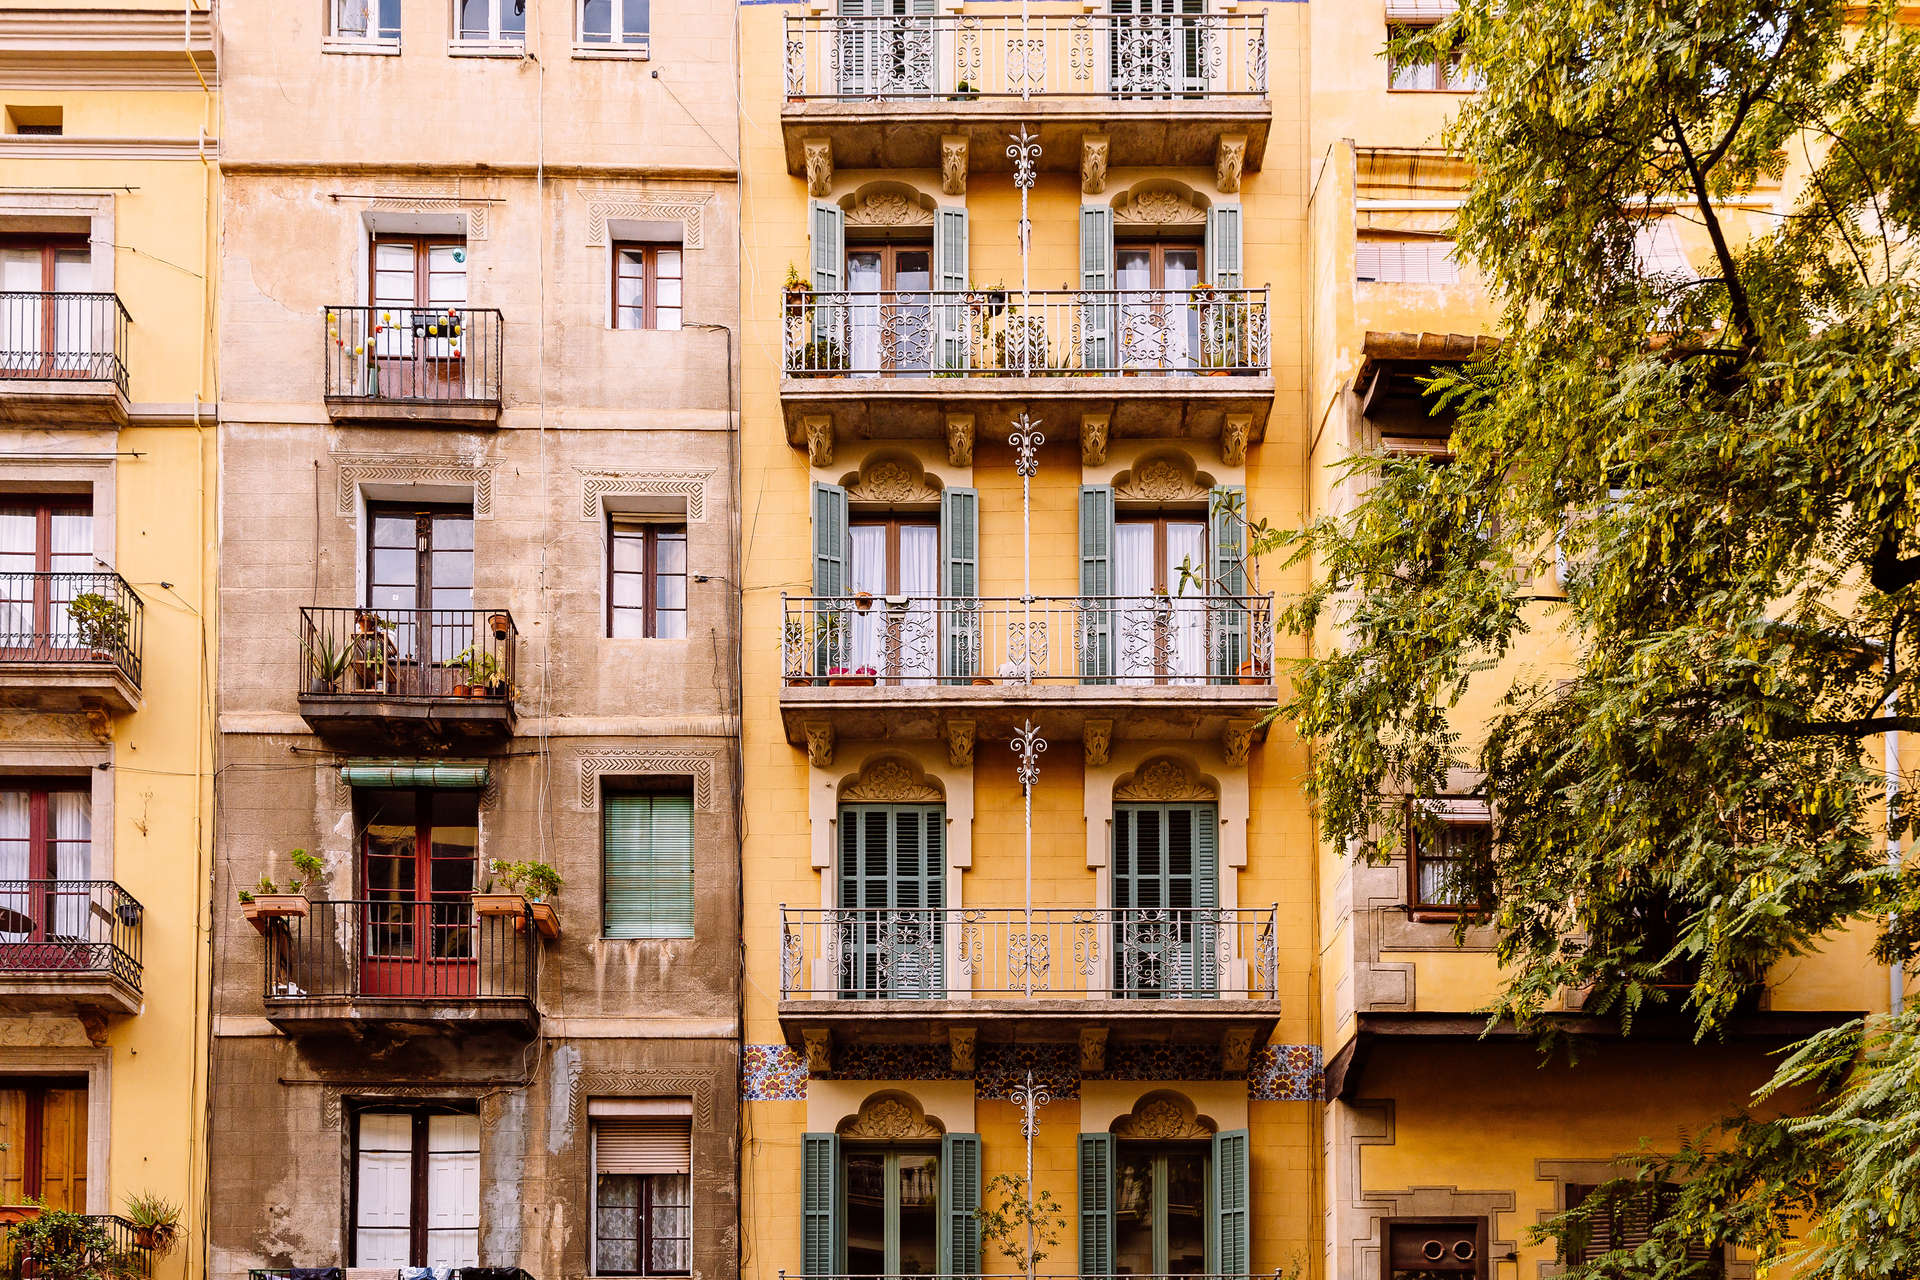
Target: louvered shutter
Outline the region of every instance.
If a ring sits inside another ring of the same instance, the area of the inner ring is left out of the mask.
[[[981,1199],[981,1156],[980,1137],[976,1134],[949,1134],[942,1137],[940,1163],[940,1211],[944,1220],[940,1243],[939,1271],[944,1275],[965,1277],[976,1275],[980,1267],[980,1224],[978,1215]]]
[[[944,369],[964,369],[969,363],[967,308],[961,296],[968,288],[968,213],[964,207],[941,207],[935,211],[934,260],[934,289],[949,296],[937,304],[938,346],[938,367]]]
[[[593,1120],[595,1169],[601,1174],[689,1174],[691,1161],[691,1119],[683,1116],[629,1116],[625,1117],[600,1117]]]
[[[1218,1133],[1212,1140],[1211,1167],[1213,1214],[1213,1270],[1226,1275],[1244,1275],[1250,1271],[1250,1154],[1249,1131],[1243,1129]]]
[[[802,362],[800,367],[814,370],[842,368],[848,353],[842,292],[845,249],[843,211],[835,204],[825,201],[813,201],[809,204],[811,280],[814,295],[811,299],[813,355]]]
[[[1113,1274],[1114,1240],[1113,1188],[1114,1144],[1110,1133],[1080,1133],[1078,1139],[1079,1227],[1079,1273],[1084,1276],[1107,1276]]]
[[[807,621],[812,629],[812,676],[823,677],[836,668],[851,666],[851,618],[846,608],[847,572],[851,559],[848,502],[845,487],[815,482],[812,488],[813,590],[816,602]]]
[[[1244,562],[1244,519],[1246,515],[1246,494],[1244,486],[1216,486],[1211,492],[1210,511],[1212,567],[1208,609],[1208,643],[1215,677],[1229,683],[1238,678],[1240,666],[1249,656],[1248,630],[1249,618],[1243,600],[1248,590]]]
[[[370,1112],[359,1115],[355,1183],[355,1263],[362,1267],[396,1267],[410,1265],[410,1224],[412,1189],[412,1116],[408,1114]]]
[[[802,1171],[801,1206],[803,1274],[811,1276],[831,1275],[839,1272],[843,1235],[841,1213],[839,1137],[830,1133],[806,1133],[802,1139]]]
[[[1205,234],[1205,259],[1210,285],[1222,289],[1239,289],[1243,287],[1242,225],[1242,207],[1237,204],[1216,204],[1207,211]]]
[[[840,878],[842,991],[852,995],[891,998],[938,998],[944,994],[944,931],[945,815],[943,805],[843,805],[839,820],[841,852]]]
[[[427,1251],[425,1266],[469,1267],[478,1265],[480,1128],[477,1115],[431,1115],[427,1122]]]
[[[940,592],[945,599],[940,618],[946,677],[950,683],[963,683],[976,674],[975,666],[979,649],[979,615],[972,603],[978,595],[978,491],[971,488],[950,488],[943,490],[940,501],[940,541],[943,558]]]
[[[1111,554],[1114,537],[1114,492],[1112,486],[1082,486],[1080,492],[1081,615],[1084,627],[1078,647],[1083,684],[1110,684],[1114,669]]]
[[[1452,239],[1405,239],[1371,238],[1362,236],[1356,244],[1356,280],[1360,282],[1457,283],[1460,275]]]
[[[1082,206],[1080,218],[1080,288],[1090,295],[1084,306],[1082,359],[1084,368],[1091,370],[1109,370],[1117,368],[1117,310],[1110,292],[1114,286],[1114,255],[1113,210],[1105,206]]]
[[[1612,1205],[1595,1213],[1588,1224],[1589,1233],[1584,1248],[1577,1249],[1575,1261],[1593,1261],[1609,1251],[1635,1249],[1650,1240],[1655,1225],[1671,1213],[1679,1191],[1671,1184],[1661,1184],[1656,1187],[1638,1187]],[[1722,1272],[1725,1251],[1706,1242],[1689,1240],[1684,1253],[1688,1261],[1707,1263],[1716,1277]],[[1567,1188],[1567,1206],[1573,1208],[1585,1203],[1598,1189],[1595,1184],[1569,1184]]]
[[[688,795],[634,795],[610,793],[603,799],[603,931],[607,938],[689,938],[693,936],[694,881],[692,796]]]
[[[1221,928],[1218,905],[1217,809],[1209,803],[1116,805],[1113,817],[1114,982],[1117,994],[1126,998],[1210,996],[1217,995]]]

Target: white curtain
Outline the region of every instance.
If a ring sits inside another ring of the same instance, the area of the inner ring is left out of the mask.
[[[847,291],[860,296],[849,299],[848,370],[859,376],[872,376],[881,366],[881,290],[882,276],[880,257],[875,253],[855,253],[847,255]]]
[[[36,568],[37,519],[33,507],[0,508],[0,572],[7,575],[0,590],[0,643],[8,647],[23,647],[33,644],[34,622],[34,579],[30,576]]]
[[[66,372],[91,371],[95,355],[111,352],[109,334],[93,332],[96,310],[102,327],[109,323],[105,308],[94,309],[86,299],[55,298],[54,303],[54,349],[57,354],[56,369]],[[54,266],[54,290],[61,294],[85,292],[91,282],[91,267],[89,253],[83,249],[56,252]]]
[[[81,937],[86,935],[90,892],[82,883],[91,877],[90,852],[91,821],[90,814],[90,795],[84,791],[55,791],[48,794],[48,829],[50,876],[55,881],[52,917],[49,925],[52,932],[65,937]]]
[[[53,512],[50,517],[49,569],[55,574],[84,575],[94,568],[91,515],[83,512]],[[67,607],[80,594],[102,588],[105,584],[97,579],[86,577],[54,577],[49,582],[49,628],[57,646],[70,647],[78,644],[77,629]]]
[[[1206,674],[1206,627],[1205,580],[1206,572],[1206,527],[1198,523],[1168,523],[1167,528],[1167,557],[1163,568],[1170,595],[1174,597],[1169,673],[1177,684],[1202,683]],[[1186,579],[1185,568],[1190,568],[1196,576],[1191,580]]]
[[[30,935],[30,896],[24,883],[30,873],[30,797],[25,791],[0,791],[0,881],[8,882],[0,891],[0,941],[15,942],[26,940]]]
[[[869,595],[874,603],[863,611],[856,609],[851,616],[851,648],[843,664],[852,671],[877,674],[881,669],[883,597],[886,593],[887,531],[885,525],[853,525],[850,530],[851,558],[847,576],[849,595]]]
[[[41,363],[43,316],[39,295],[43,282],[42,252],[37,248],[0,248],[0,290],[8,294],[0,308],[0,366],[11,371],[33,370]]]
[[[1115,525],[1111,581],[1115,600],[1118,673],[1123,684],[1150,684],[1156,671],[1156,619],[1161,603],[1155,596],[1154,526],[1146,523],[1121,523]]]
[[[900,594],[906,597],[909,604],[887,623],[892,634],[888,651],[897,674],[907,683],[928,684],[936,673],[936,655],[938,647],[938,613],[932,602],[938,593],[939,571],[938,528],[933,525],[905,525],[900,528]]]
[[[689,1177],[685,1174],[655,1175],[651,1177],[652,1215],[651,1270],[656,1274],[690,1271]]]

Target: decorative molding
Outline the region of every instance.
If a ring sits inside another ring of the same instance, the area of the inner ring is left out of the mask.
[[[805,139],[802,144],[809,196],[825,198],[830,193],[833,175],[833,161],[831,143],[825,139]]]
[[[471,485],[473,491],[473,511],[476,518],[491,517],[493,470],[492,464],[472,465],[453,460],[424,457],[399,457],[383,455],[335,453],[332,457],[337,469],[337,515],[350,518],[357,515],[359,488],[366,483],[390,483]]]
[[[944,1136],[945,1130],[938,1121],[927,1117],[920,1103],[906,1093],[884,1092],[872,1096],[862,1103],[857,1114],[843,1119],[835,1129],[840,1137],[861,1140],[903,1141],[914,1140],[935,1140]]]
[[[1269,1045],[1253,1050],[1246,1066],[1249,1101],[1320,1101],[1324,1092],[1324,1068],[1322,1048],[1318,1045]]]
[[[1244,719],[1229,719],[1222,732],[1221,749],[1227,764],[1238,767],[1245,765],[1248,759],[1256,725],[1255,721]]]
[[[1198,1115],[1194,1104],[1183,1095],[1170,1091],[1156,1091],[1141,1098],[1130,1113],[1115,1120],[1109,1128],[1114,1137],[1137,1140],[1189,1140],[1211,1138],[1217,1133],[1217,1126],[1210,1118]]]
[[[827,415],[815,415],[804,418],[803,426],[811,467],[826,467],[831,465],[834,457],[834,433],[832,419]]]
[[[7,135],[0,138],[0,160],[105,160],[122,161],[145,160],[218,160],[218,143],[216,139],[180,138],[89,138],[66,135]]]
[[[937,503],[941,493],[936,481],[930,481],[921,465],[912,459],[881,458],[869,460],[847,488],[848,500],[856,502],[895,504],[912,503]]]
[[[972,467],[975,433],[975,419],[973,414],[947,414],[945,422],[946,439],[949,463],[956,467]]]
[[[942,803],[945,797],[939,788],[927,780],[919,770],[906,762],[894,759],[884,759],[867,764],[855,780],[841,791],[842,802],[889,803]]]
[[[1247,138],[1245,134],[1222,134],[1218,140],[1216,155],[1216,186],[1223,193],[1239,193],[1247,148]]]
[[[369,210],[420,213],[453,213],[463,215],[466,223],[466,238],[471,241],[484,241],[488,238],[490,203],[467,196],[464,200],[458,182],[433,184],[382,182],[374,184],[374,194],[368,205]]]
[[[825,1074],[831,1071],[832,1052],[831,1033],[825,1028],[808,1028],[801,1031],[807,1068],[810,1073]]]
[[[579,190],[589,209],[587,246],[598,247],[607,243],[609,219],[681,223],[682,245],[687,251],[704,249],[704,220],[715,199],[711,192],[630,190],[619,188],[582,186]]]
[[[949,1027],[950,1070],[957,1075],[970,1075],[975,1071],[976,1041],[977,1032],[975,1027]]]
[[[1221,1068],[1223,1072],[1237,1075],[1247,1071],[1253,1047],[1254,1032],[1252,1028],[1240,1027],[1230,1027],[1223,1034],[1221,1048]]]
[[[1244,466],[1251,430],[1252,418],[1251,414],[1225,414],[1220,439],[1220,447],[1223,463],[1232,466]]]
[[[598,1097],[643,1098],[655,1097],[692,1098],[695,1129],[709,1130],[715,1122],[715,1092],[712,1078],[703,1075],[618,1069],[594,1069],[574,1074],[569,1087],[569,1123],[577,1128],[584,1117],[586,1100]]]
[[[740,1101],[773,1101],[806,1100],[808,1073],[804,1059],[798,1051],[783,1043],[773,1044],[746,1044],[741,1047]]]
[[[1086,413],[1081,416],[1081,449],[1083,466],[1104,466],[1107,457],[1110,422],[1110,414],[1104,413],[1096,414]]]
[[[1165,756],[1148,762],[1116,787],[1114,793],[1115,801],[1204,801],[1217,799],[1216,791],[1190,774],[1179,761]]]
[[[1083,728],[1083,739],[1086,764],[1090,766],[1103,766],[1108,763],[1112,736],[1112,720],[1087,720]]]
[[[1202,224],[1207,220],[1204,207],[1176,191],[1162,188],[1130,193],[1115,205],[1115,219],[1118,223],[1140,225],[1171,225]]]
[[[1082,189],[1085,194],[1102,194],[1106,187],[1110,148],[1110,137],[1102,134],[1088,134],[1082,138],[1081,165],[1081,179]]]
[[[947,720],[943,726],[947,744],[949,765],[956,768],[969,768],[973,765],[976,741],[976,723],[971,720]]]
[[[1104,1074],[1106,1067],[1106,1057],[1109,1028],[1102,1026],[1081,1028],[1079,1032],[1078,1054],[1080,1072],[1087,1074]]]
[[[1139,461],[1128,471],[1115,478],[1115,499],[1122,501],[1205,501],[1209,496],[1209,487],[1201,483],[1191,464],[1183,458],[1163,455]]]
[[[815,767],[827,767],[832,764],[835,745],[835,733],[832,724],[827,722],[807,722],[804,726],[806,745],[810,763]]]
[[[941,142],[942,188],[945,193],[951,195],[963,195],[966,191],[968,172],[968,138],[964,135],[943,135]]]
[[[906,194],[895,191],[881,191],[859,197],[845,211],[846,226],[909,227],[931,227],[934,220],[933,211]]]
[[[342,1123],[344,1099],[348,1097],[369,1101],[470,1099],[480,1102],[482,1124],[497,1122],[500,1112],[500,1091],[489,1085],[449,1083],[425,1085],[385,1085],[366,1088],[326,1085],[322,1089],[321,1120],[323,1127],[336,1128]]]
[[[720,762],[717,753],[689,750],[618,750],[582,753],[579,757],[579,796],[583,812],[594,812],[599,809],[600,777],[636,774],[678,776],[690,776],[694,783],[694,804],[697,811],[712,812],[715,808],[714,776]]]
[[[626,496],[678,496],[685,498],[687,518],[691,521],[704,521],[707,486],[716,472],[712,469],[688,471],[616,471],[579,469],[578,473],[582,478],[581,519],[596,522],[604,517],[604,498]]]

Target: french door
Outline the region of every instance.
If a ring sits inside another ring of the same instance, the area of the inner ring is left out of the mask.
[[[1183,241],[1120,241],[1115,247],[1116,288],[1120,291],[1120,355],[1125,369],[1183,372],[1194,370],[1200,347],[1200,309],[1192,292],[1203,284],[1203,251],[1200,243]]]
[[[1113,1254],[1117,1273],[1125,1275],[1199,1275],[1212,1270],[1207,1259],[1209,1230],[1208,1179],[1209,1150],[1205,1144],[1120,1143],[1116,1151]]]
[[[91,377],[97,349],[87,299],[71,296],[87,293],[92,283],[90,247],[84,237],[0,240],[0,353],[0,372],[17,377]]]
[[[928,1276],[939,1271],[939,1154],[937,1150],[848,1147],[843,1154],[845,1198],[845,1274],[856,1276]]]
[[[90,925],[91,897],[91,798],[84,778],[69,782],[22,785],[17,781],[0,791],[0,959],[9,969],[37,971],[89,968],[93,963]]]
[[[363,819],[362,870],[367,916],[363,931],[362,992],[369,995],[471,996],[477,994],[475,926],[471,899],[475,886],[478,834],[478,793],[462,790],[373,789],[360,792]]]
[[[941,998],[944,994],[944,936],[945,814],[943,805],[853,804],[841,806],[839,817],[839,967],[842,993],[853,998]]]
[[[420,504],[369,504],[371,530],[368,542],[368,615],[356,634],[354,659],[361,679],[385,677],[388,691],[400,695],[446,696],[465,678],[458,661],[467,648],[483,641],[476,633],[473,609],[474,555],[472,510],[468,506]]]
[[[920,373],[932,370],[935,334],[931,319],[931,301],[933,249],[930,243],[851,246],[846,253],[846,278],[849,297],[849,370],[855,373]]]
[[[14,657],[72,659],[90,656],[82,645],[68,607],[79,594],[95,589],[91,574],[96,570],[90,497],[78,495],[39,498],[17,495],[0,498],[0,650]]]
[[[423,1108],[403,1111],[368,1111],[358,1114],[355,1125],[353,1266],[365,1268],[434,1267],[473,1267],[478,1263],[480,1126],[477,1114]]]
[[[36,1200],[49,1209],[86,1213],[88,1173],[86,1157],[88,1141],[87,1089],[83,1080],[15,1078],[1,1080],[0,1095],[0,1194],[9,1205]]]
[[[1200,684],[1207,680],[1207,608],[1205,583],[1208,572],[1207,524],[1203,517],[1158,516],[1117,520],[1114,526],[1112,574],[1117,630],[1117,674],[1122,684]]]
[[[1207,88],[1211,33],[1205,25],[1205,0],[1111,0],[1110,15],[1112,35],[1109,63],[1110,89],[1115,96],[1136,99],[1203,93]]]
[[[456,237],[419,237],[376,235],[371,243],[370,299],[378,331],[373,337],[369,369],[376,382],[372,392],[382,398],[410,400],[450,400],[463,398],[466,379],[462,342],[467,296],[467,248],[464,240]]]
[[[1119,998],[1150,998],[1216,995],[1218,986],[1218,948],[1221,938],[1218,908],[1217,807],[1211,803],[1116,804],[1113,819],[1114,990]]]
[[[870,603],[856,606],[851,619],[851,666],[856,673],[870,672],[890,684],[930,682],[936,673],[939,620],[937,610],[930,602],[939,597],[939,529],[933,516],[892,516],[852,521],[849,526],[851,558],[848,573],[851,594]]]
[[[874,98],[926,96],[938,91],[937,35],[933,19],[934,0],[838,0],[837,16],[846,20],[839,24],[836,45],[838,94],[847,98]]]

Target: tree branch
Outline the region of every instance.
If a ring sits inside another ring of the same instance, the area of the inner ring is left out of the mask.
[[[1707,184],[1707,171],[1695,155],[1677,115],[1669,108],[1668,119],[1689,174],[1696,201],[1708,231],[1727,286],[1733,322],[1743,336],[1742,346],[1751,349],[1756,337],[1748,296],[1738,274],[1737,266],[1719,221],[1713,210]],[[1726,144],[1724,139],[1717,151],[1723,152]]]
[[[1920,582],[1920,556],[1901,557],[1899,553],[1899,536],[1897,530],[1890,528],[1883,532],[1881,540],[1868,562],[1869,580],[1874,589],[1886,595],[1894,595]]]

